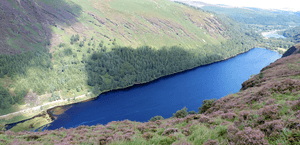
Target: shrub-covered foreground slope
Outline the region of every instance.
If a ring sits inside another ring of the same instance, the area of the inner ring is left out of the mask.
[[[163,118],[158,117],[151,119],[152,121],[143,123],[126,120],[124,121],[115,121],[111,122],[106,125],[86,126],[80,126],[76,128],[67,129],[47,130],[43,132],[19,132],[15,133],[11,131],[0,132],[0,144],[100,144],[183,144],[197,144],[201,145],[230,144],[254,145],[269,144],[291,144],[293,145],[300,144],[300,54],[295,54],[290,56],[282,58],[262,69],[260,73],[254,76],[242,84],[242,88],[240,92],[226,96],[218,100],[205,100],[199,110],[199,114],[192,113],[188,114],[185,108],[174,113],[174,117],[161,120]]]

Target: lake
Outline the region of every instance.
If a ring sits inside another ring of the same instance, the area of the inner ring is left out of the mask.
[[[68,108],[63,114],[55,116],[58,118],[46,129],[51,130],[63,127],[66,128],[73,128],[82,125],[88,125],[107,124],[108,122],[128,119],[129,120],[143,122],[148,121],[152,116],[160,115],[165,118],[169,118],[178,110],[187,107],[189,111],[193,110],[197,112],[202,103],[203,100],[216,98],[216,100],[231,93],[235,93],[239,91],[243,82],[249,79],[250,75],[259,73],[262,68],[282,57],[276,52],[261,48],[254,48],[248,52],[237,56],[228,60],[199,67],[191,70],[161,78],[146,84],[136,85],[126,89],[108,92],[100,95],[97,99],[90,101],[71,105],[64,108]]]
[[[271,38],[269,37],[280,38],[286,38],[282,35],[276,34],[269,34],[264,37]]]

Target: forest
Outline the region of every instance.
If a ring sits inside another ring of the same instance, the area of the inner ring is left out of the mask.
[[[296,43],[300,42],[300,26],[297,26],[297,27],[286,29],[288,30],[282,31],[278,34],[280,34],[286,37],[287,39],[287,41],[292,41],[290,42]]]

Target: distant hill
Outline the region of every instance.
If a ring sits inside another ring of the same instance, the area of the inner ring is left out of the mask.
[[[288,29],[284,31],[278,32],[281,34],[291,41],[291,42],[295,42],[296,43],[300,42],[300,26],[296,26],[298,27],[293,27]]]
[[[183,1],[177,0],[180,2],[187,3],[187,4],[196,6],[198,5],[202,5],[201,8],[202,9],[219,13],[228,15],[234,18],[240,22],[242,22],[246,24],[250,24],[271,25],[282,25],[286,26],[293,25],[298,25],[300,21],[300,17],[291,12],[279,10],[268,10],[257,8],[248,7],[242,8],[223,5],[217,5],[209,4],[197,1]]]

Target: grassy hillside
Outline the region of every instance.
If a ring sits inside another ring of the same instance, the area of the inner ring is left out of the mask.
[[[0,33],[2,47],[0,53],[14,54],[34,49],[42,49],[46,47],[52,52],[52,48],[60,43],[68,43],[72,34],[78,34],[82,37],[99,38],[95,41],[99,44],[102,39],[105,45],[110,44],[114,41],[119,45],[137,47],[137,46],[146,45],[158,47],[166,46],[181,45],[188,48],[204,45],[203,39],[210,44],[218,44],[226,40],[224,32],[225,28],[221,21],[216,17],[209,13],[207,13],[165,0],[148,0],[144,1],[126,0],[103,0],[99,1],[95,0],[55,0],[51,1],[45,0],[30,0],[26,1],[8,0],[3,0],[0,6],[2,10],[3,17],[1,23],[1,35]]]
[[[30,118],[56,105],[63,105],[89,99],[97,96],[103,92],[127,87],[135,84],[148,82],[163,76],[172,74],[203,65],[226,59],[249,50],[254,47],[261,37],[253,31],[237,24],[234,20],[222,15],[217,15],[166,0],[147,1],[123,0],[106,1],[86,0],[29,0],[25,1],[5,0],[0,2],[3,15],[0,37],[1,45],[0,66],[0,115],[0,124],[7,124]],[[75,98],[81,96],[79,100]],[[8,114],[10,116],[2,116]]]
[[[106,125],[86,126],[80,126],[75,128],[67,129],[62,128],[54,130],[47,130],[43,132],[18,132],[16,133],[12,131],[0,132],[0,143],[5,144],[15,144],[19,143],[24,144],[90,144],[110,144],[114,145],[125,144],[164,144],[168,145],[173,144],[178,145],[187,144],[185,145],[196,144],[203,145],[222,144],[234,144],[249,145],[274,144],[295,145],[300,144],[300,80],[299,76],[300,72],[300,54],[295,54],[278,60],[262,69],[261,72],[243,83],[240,92],[226,96],[218,100],[205,100],[199,110],[198,114],[195,112],[189,112],[184,108],[174,113],[172,118],[164,119],[158,116],[150,119],[151,121],[143,123],[126,120],[124,121],[112,121]]]

